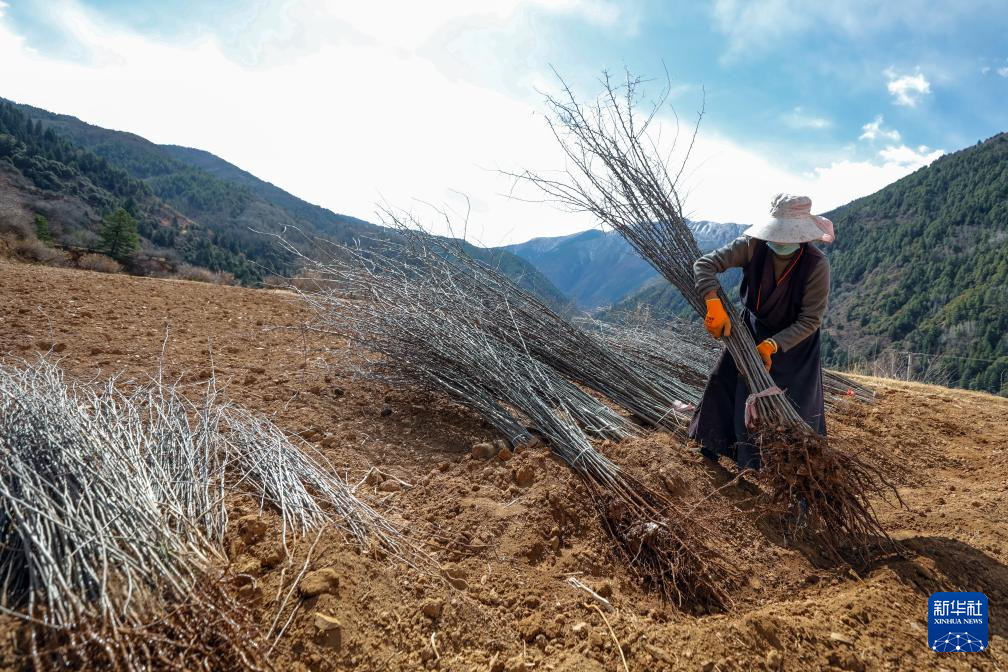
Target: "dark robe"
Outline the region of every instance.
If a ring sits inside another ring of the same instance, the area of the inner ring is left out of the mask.
[[[824,261],[824,254],[812,244],[802,244],[794,264],[777,280],[774,276],[772,253],[764,241],[759,241],[749,263],[744,266],[740,292],[743,305],[742,318],[757,344],[792,324],[799,316],[807,280],[816,265]],[[727,455],[735,459],[740,468],[760,468],[760,456],[745,427],[744,406],[750,391],[729,353],[725,349],[710,377],[689,429],[689,436],[701,443],[703,453],[709,457]],[[825,437],[826,431],[820,350],[820,329],[785,352],[779,351],[772,356],[771,377],[811,428]]]

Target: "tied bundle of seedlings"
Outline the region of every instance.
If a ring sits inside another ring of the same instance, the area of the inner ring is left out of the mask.
[[[172,441],[168,435],[148,436],[138,424],[143,414],[115,392],[86,386],[70,391],[57,367],[42,361],[38,365],[22,368],[0,367],[0,610],[26,622],[19,644],[38,671],[58,668],[134,670],[170,669],[269,670],[261,641],[244,608],[231,599],[210,564],[219,557],[201,528],[206,520],[199,517],[185,525],[188,506],[202,496],[164,481],[164,470],[152,468],[141,448]],[[187,448],[165,446],[167,455],[186,454]]]
[[[632,477],[596,450],[581,427],[587,424],[592,433],[601,437],[623,419],[577,388],[555,370],[533,357],[528,349],[497,337],[484,326],[482,313],[473,310],[472,298],[457,269],[437,262],[422,266],[387,250],[385,255],[345,253],[339,267],[316,263],[312,272],[328,280],[320,289],[303,295],[318,315],[318,328],[350,338],[381,357],[379,370],[394,372],[395,380],[441,391],[476,412],[516,444],[540,438],[587,483],[589,491],[609,532],[633,570],[668,599],[683,607],[723,607],[729,600],[725,587],[730,578],[726,562],[706,540],[709,533],[701,521]],[[500,309],[516,332],[515,341],[521,343],[524,336],[516,329],[516,318],[505,303]]]
[[[856,381],[851,378],[833,370],[823,370],[823,386],[827,396],[826,400],[827,404],[834,402],[839,399],[854,399],[861,402],[870,404],[875,402],[875,391],[870,387]]]
[[[561,79],[563,94],[547,97],[549,126],[566,156],[568,169],[554,176],[527,172],[513,176],[537,187],[547,199],[572,210],[591,213],[602,223],[614,228],[680,292],[689,304],[703,316],[706,303],[694,287],[693,262],[701,255],[683,214],[677,185],[686,162],[673,175],[650,129],[667,98],[668,88],[643,116],[635,112],[641,100],[640,80],[629,76],[625,83],[617,85],[605,74],[602,93],[595,101],[582,105]],[[784,395],[772,393],[775,387],[737,310],[722,290],[718,293],[735,328],[723,341],[752,394],[748,403],[757,416],[753,437],[761,449],[764,465],[758,476],[766,487],[766,502],[773,511],[805,510],[806,516],[790,515],[787,520],[805,522],[829,555],[867,563],[880,541],[891,547],[893,543],[877,518],[871,497],[899,493],[859,456],[836,450],[806,424]],[[694,128],[689,148],[697,136]]]
[[[227,564],[222,548],[228,524],[225,497],[251,494],[280,513],[286,542],[289,529],[296,533],[332,525],[361,548],[433,570],[434,562],[355,495],[322,456],[313,457],[269,421],[236,405],[218,401],[212,382],[199,402],[190,401],[160,378],[148,384],[67,382],[59,368],[44,359],[33,365],[0,368],[0,611],[24,620],[29,641],[21,643],[39,670],[65,664],[76,669],[269,670],[268,655],[283,633],[282,627],[268,648],[245,609],[225,591],[223,578],[236,578],[214,569]]]
[[[577,384],[600,394],[645,424],[682,432],[688,419],[683,401],[693,392],[674,372],[643,367],[637,362],[623,356],[590,331],[583,329],[498,269],[472,256],[459,240],[440,238],[425,234],[421,223],[411,214],[385,208],[384,221],[397,229],[404,243],[396,252],[396,257],[418,265],[437,266],[428,272],[457,276],[456,281],[469,296],[470,308],[484,329],[497,338],[519,348],[527,348],[533,357],[546,364]],[[666,350],[681,354],[694,348],[690,344],[673,340],[666,343]],[[442,212],[447,227],[455,228],[449,217]]]
[[[510,353],[524,345],[511,312],[489,312],[480,304],[486,298],[483,284],[472,282],[472,272],[431,249],[389,241],[373,241],[368,248],[339,246],[330,264],[308,260],[313,275],[323,279],[314,291],[302,291],[302,295],[318,317],[316,327],[361,343],[370,351],[390,357],[386,364],[373,367],[389,382],[397,382],[406,361],[410,371],[422,371],[424,380],[434,389],[449,389],[483,414],[499,419],[501,430],[513,445],[529,442],[529,431],[520,424],[510,424],[507,412],[497,408],[498,404],[479,384],[488,366],[498,370],[502,364],[495,359],[511,356],[486,348],[480,339],[506,327],[512,336],[506,340],[492,338]],[[559,395],[570,417],[593,437],[618,441],[638,433],[631,422],[551,369],[553,394]]]
[[[415,567],[429,565],[431,559],[407,539],[384,518],[356,496],[334,466],[308,443],[284,432],[269,419],[231,402],[219,400],[214,381],[209,382],[206,392],[195,402],[181,396],[175,386],[159,379],[143,386],[125,386],[129,395],[119,391],[112,380],[105,384],[98,422],[129,434],[130,441],[152,476],[149,484],[176,532],[184,535],[195,529],[220,548],[229,522],[224,500],[228,494],[246,494],[258,499],[261,509],[270,506],[280,515],[284,550],[290,535],[301,535],[329,524],[362,550],[393,556]]]
[[[106,382],[99,393],[91,387],[78,384],[74,388],[102,401],[96,408],[96,422],[122,433],[151,474],[150,487],[176,534],[187,535],[194,529],[217,547],[223,546],[228,519],[224,498],[229,494],[249,494],[260,502],[260,509],[270,506],[280,515],[284,550],[290,534],[300,535],[327,525],[342,533],[346,541],[364,550],[392,556],[414,567],[429,566],[431,559],[368,505],[356,497],[333,464],[309,444],[280,430],[271,420],[233,403],[220,400],[212,378],[202,396],[191,402],[161,376],[147,385],[117,385],[114,379]]]

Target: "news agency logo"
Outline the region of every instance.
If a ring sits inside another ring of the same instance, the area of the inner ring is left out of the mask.
[[[984,652],[988,645],[988,598],[981,592],[937,592],[930,595],[928,609],[929,616],[928,627],[929,648],[937,652]]]

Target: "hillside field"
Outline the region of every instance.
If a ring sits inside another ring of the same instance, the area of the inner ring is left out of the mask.
[[[276,514],[252,501],[234,501],[230,519],[261,515],[266,527],[228,532],[229,558],[236,571],[255,577],[255,587],[242,593],[266,629],[275,616],[282,593],[302,567],[336,569],[339,591],[304,599],[273,654],[279,670],[691,670],[1002,670],[1008,667],[1008,429],[1008,399],[977,392],[866,378],[877,390],[877,404],[841,403],[828,417],[831,441],[846,450],[863,451],[898,487],[906,509],[879,502],[880,516],[904,550],[857,573],[791,544],[749,514],[746,490],[727,483],[730,472],[706,468],[689,446],[663,432],[600,448],[651,485],[712,515],[711,541],[738,565],[727,613],[691,613],[646,592],[615,554],[577,477],[540,445],[506,460],[473,458],[471,445],[499,437],[470,412],[438,396],[357,379],[350,371],[367,356],[338,339],[305,329],[310,314],[293,293],[67,270],[0,261],[0,355],[8,363],[50,351],[75,376],[146,379],[162,368],[196,394],[213,378],[225,397],[272,416],[279,426],[314,443],[365,499],[442,564],[444,575],[420,572],[391,558],[360,554],[333,530],[305,558],[315,537],[290,541],[294,557],[282,558]],[[927,647],[927,595],[938,590],[984,591],[990,602],[990,650],[984,654],[936,654]],[[319,611],[337,615],[344,630],[339,648],[316,643],[313,620]],[[25,664],[6,635],[0,645],[0,670],[16,670]],[[573,576],[608,598],[615,610],[605,613],[567,580]],[[518,470],[533,477],[523,488],[514,481]],[[11,632],[16,623],[0,619],[0,632]]]

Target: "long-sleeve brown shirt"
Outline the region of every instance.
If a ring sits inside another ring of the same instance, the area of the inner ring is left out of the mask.
[[[824,257],[808,278],[799,315],[794,323],[772,336],[780,351],[786,351],[814,333],[820,326],[828,304],[830,274],[828,262]],[[751,260],[758,240],[742,235],[732,242],[697,259],[693,267],[696,287],[702,296],[719,288],[717,274],[733,267],[742,267]],[[770,251],[769,258],[773,259],[775,279],[781,275],[797,253],[783,257]]]

